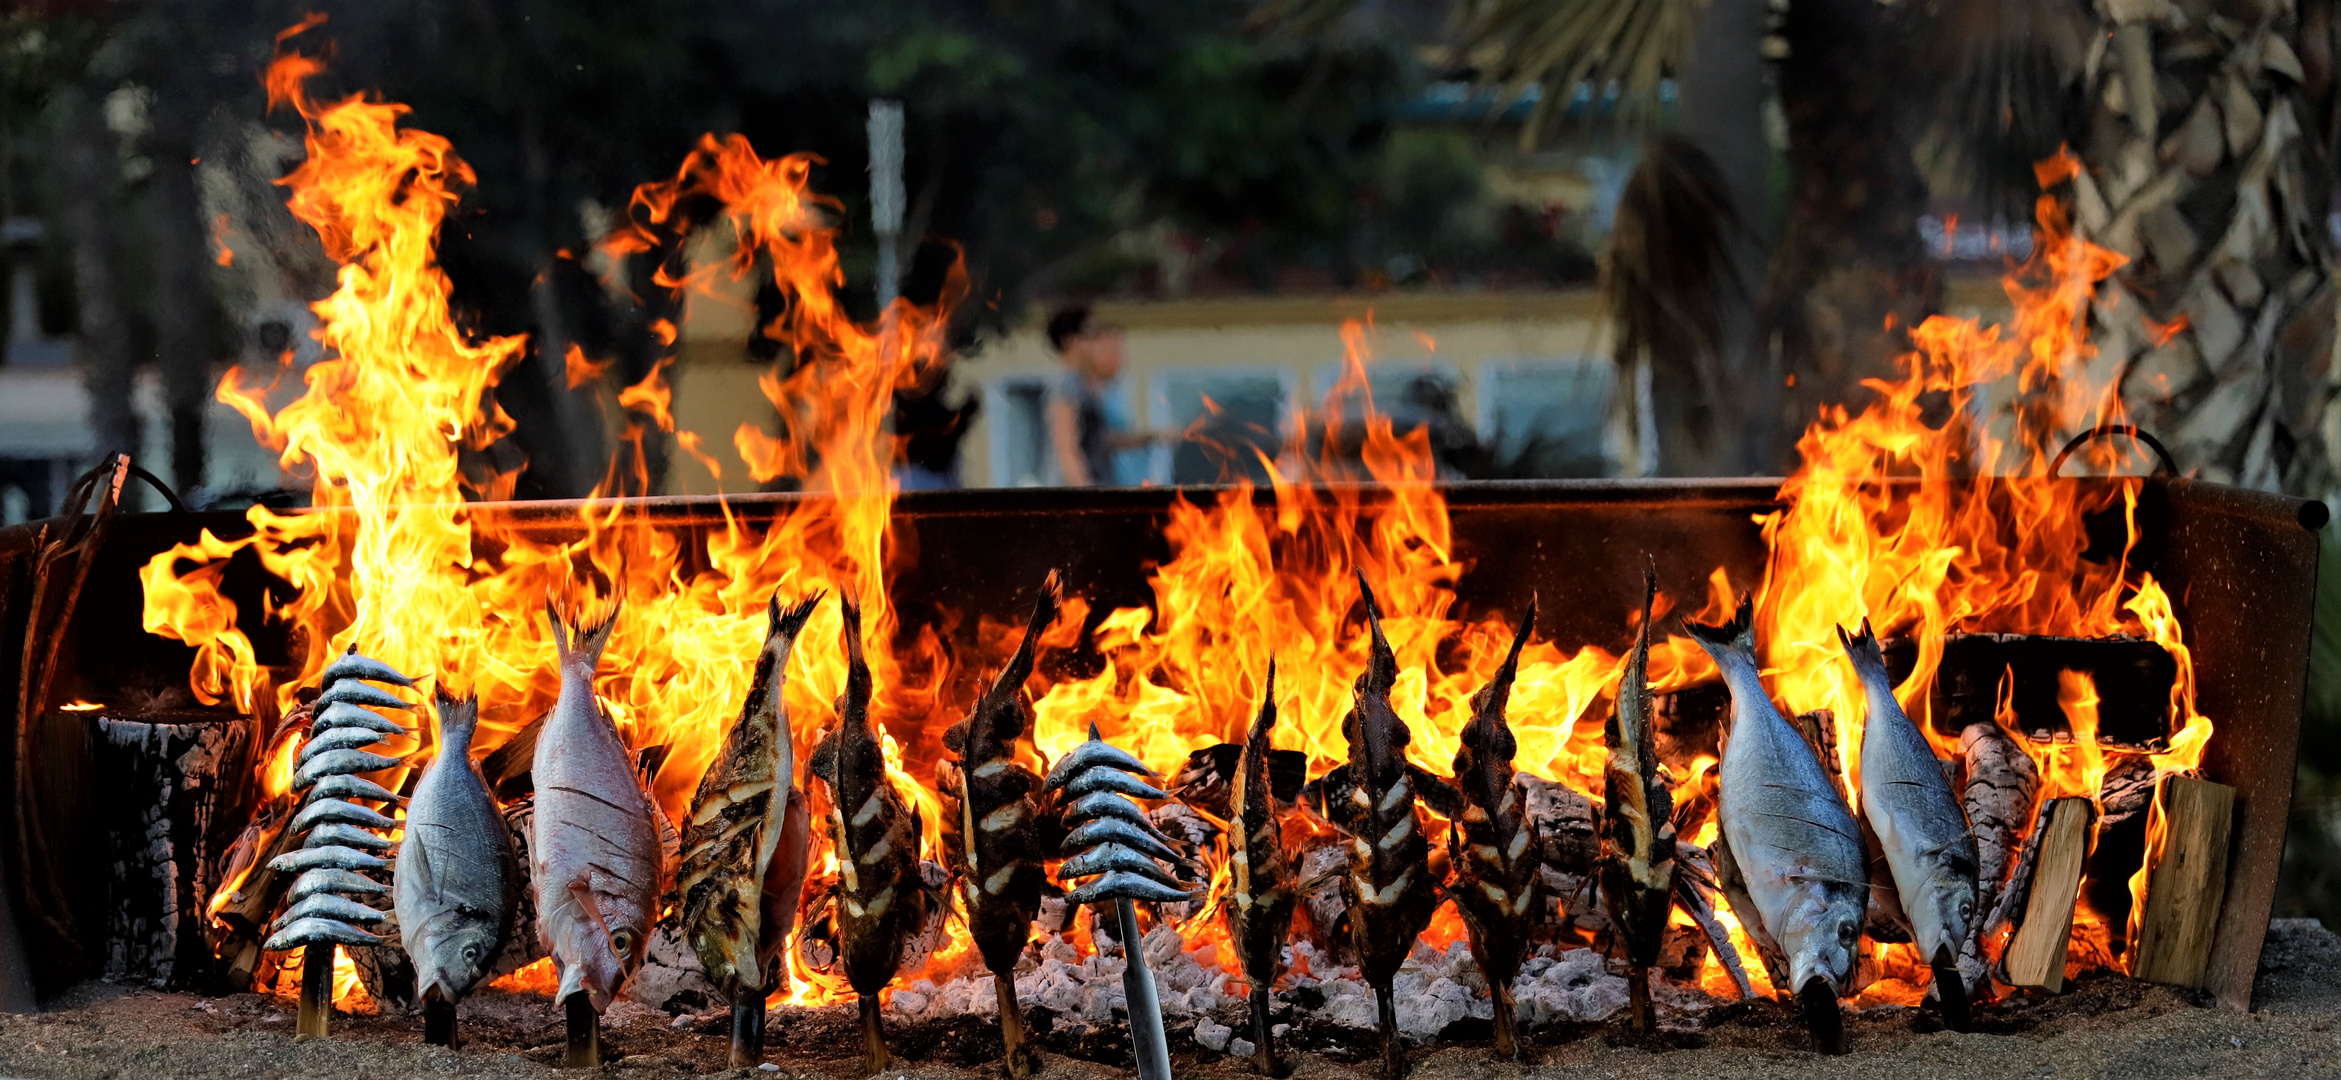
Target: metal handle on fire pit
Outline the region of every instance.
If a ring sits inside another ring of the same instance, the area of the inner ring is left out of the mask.
[[[2058,478],[2061,468],[2078,449],[2086,444],[2108,436],[2123,435],[2150,449],[2160,461],[2161,472],[2166,475],[2177,475],[2179,471],[2171,454],[2163,443],[2150,433],[2133,424],[2105,424],[2077,434],[2062,449],[2053,461],[2047,474],[2052,478]]]

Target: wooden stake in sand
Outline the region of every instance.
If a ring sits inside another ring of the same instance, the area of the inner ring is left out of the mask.
[[[2061,992],[2073,913],[2086,860],[2093,810],[2087,798],[2060,798],[2045,810],[2040,828],[2042,835],[2033,839],[2038,849],[2029,897],[2022,919],[2006,948],[2002,963],[2010,985]]]
[[[599,1034],[599,1018],[588,993],[579,990],[565,999],[567,1042],[562,1064],[563,1068],[596,1068],[602,1064]]]
[[[2130,969],[2134,978],[2200,989],[2224,895],[2235,790],[2229,786],[2178,776],[2165,776],[2157,789],[2149,819],[2143,903],[2132,909]]]
[[[335,946],[331,944],[311,943],[304,947],[296,1034],[323,1037],[327,1035],[332,1008],[332,989]]]

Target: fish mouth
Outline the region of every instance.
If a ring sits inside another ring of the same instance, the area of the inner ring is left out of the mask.
[[[1824,978],[1816,975],[1807,979],[1797,991],[1797,997],[1816,1051],[1823,1054],[1840,1055],[1847,1053],[1842,1015],[1835,991]]]

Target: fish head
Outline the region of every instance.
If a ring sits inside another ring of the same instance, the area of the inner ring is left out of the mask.
[[[573,882],[567,891],[567,902],[540,915],[553,927],[553,953],[561,980],[555,998],[558,1002],[581,990],[590,994],[597,1011],[603,1011],[633,971],[639,968],[647,953],[649,932],[642,908],[623,897],[591,890],[582,882]]]
[[[1920,889],[1902,894],[1902,901],[1921,955],[1931,960],[1946,949],[1951,957],[1958,956],[1977,928],[1977,873],[1974,855],[1952,850],[1929,860]]]
[[[1839,997],[1848,992],[1861,936],[1864,906],[1852,890],[1815,888],[1796,903],[1783,921],[1786,932],[1777,935],[1788,954],[1791,986],[1802,987],[1815,978],[1825,981]]]
[[[418,992],[438,989],[443,1000],[454,1001],[463,998],[486,977],[499,952],[500,939],[494,913],[467,912],[448,907],[408,936]]]

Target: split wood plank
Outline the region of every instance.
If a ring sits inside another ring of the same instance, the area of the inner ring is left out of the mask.
[[[2023,919],[2007,945],[2003,964],[2012,985],[2041,989],[2053,993],[2061,991],[2073,914],[2086,861],[2091,810],[2087,798],[2056,799],[2043,823],[2032,887]]]
[[[2227,882],[2227,865],[2236,790],[2229,786],[2178,776],[2166,776],[2157,790],[2149,820],[2146,889],[2142,909],[2133,916],[2131,974],[2138,979],[2201,989]]]

